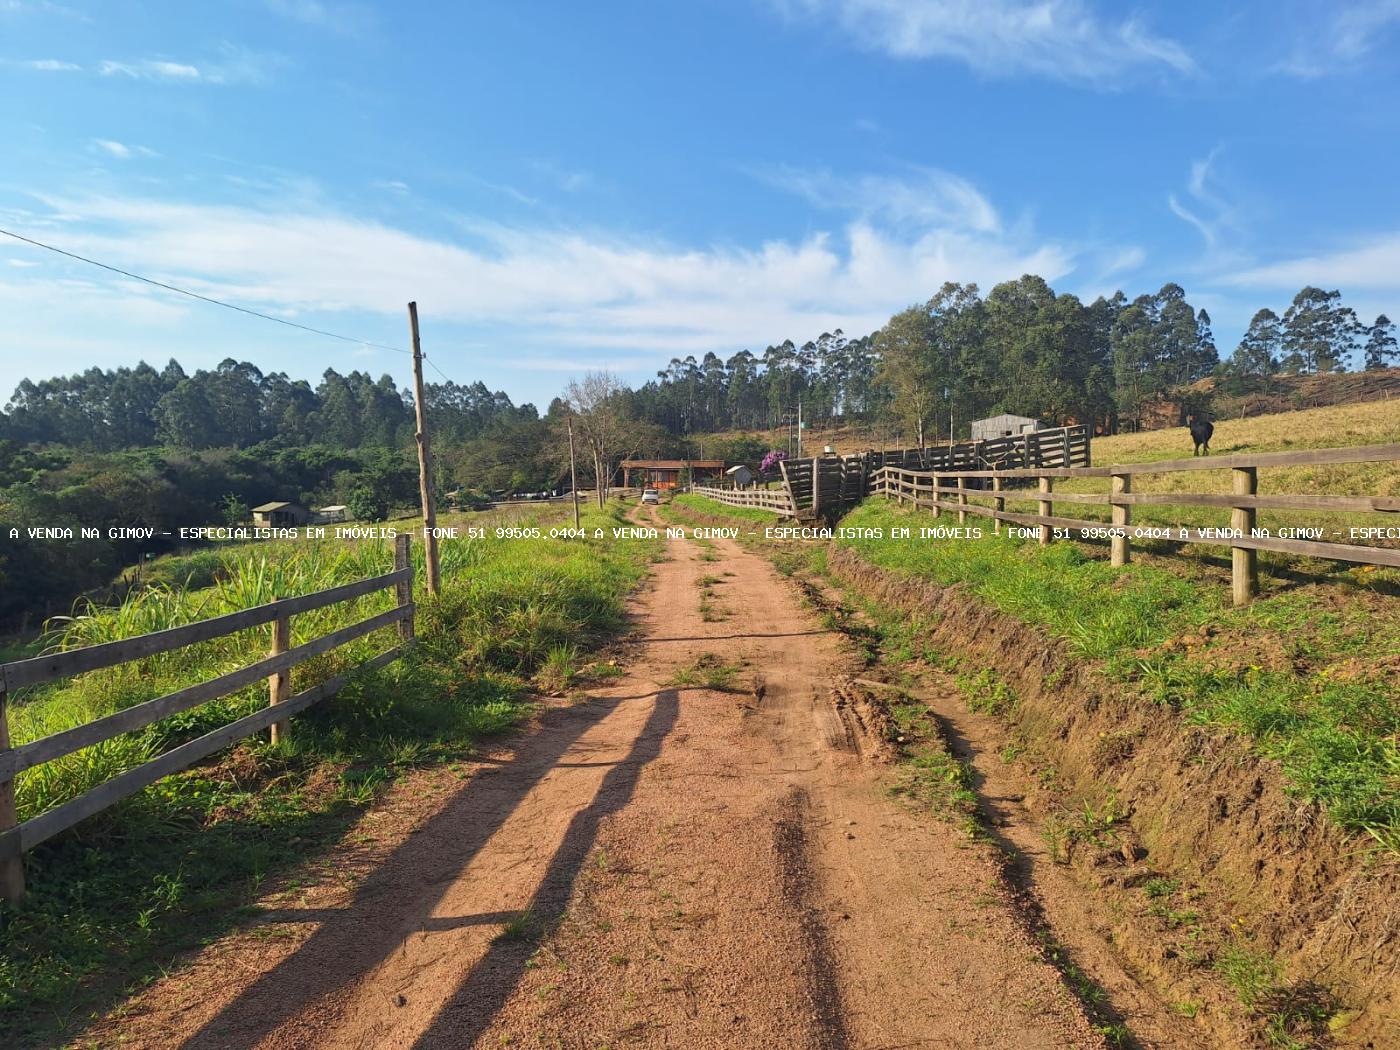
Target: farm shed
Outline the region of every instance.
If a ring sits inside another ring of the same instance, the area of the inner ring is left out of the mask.
[[[682,473],[689,469],[692,479],[718,478],[724,471],[724,460],[624,460],[621,465],[625,485],[661,489],[673,489],[679,486]]]
[[[311,519],[311,511],[296,502],[276,501],[263,504],[252,509],[253,521],[256,526],[281,527],[304,525]]]
[[[345,522],[349,520],[349,514],[347,505],[332,505],[317,509],[313,516],[315,523],[328,523]]]
[[[975,420],[970,424],[972,441],[981,441],[1010,436],[1017,436],[1043,429],[1043,425],[1038,419],[1011,414],[1002,414],[984,419]]]
[[[726,469],[725,474],[734,485],[741,488],[746,487],[753,483],[754,475],[750,468],[745,465],[741,464]]]

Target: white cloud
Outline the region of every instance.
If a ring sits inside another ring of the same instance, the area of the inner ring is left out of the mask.
[[[1322,23],[1312,20],[1296,35],[1290,56],[1274,66],[1274,71],[1305,79],[1352,72],[1365,67],[1369,58],[1385,43],[1400,22],[1400,0],[1354,0],[1327,6]]]
[[[883,219],[900,226],[928,227],[940,226],[994,233],[1001,229],[1001,220],[992,204],[966,179],[937,169],[916,168],[908,179],[882,175],[864,175],[852,178],[836,176],[829,172],[781,167],[757,171],[758,177],[771,184],[795,193],[821,208],[852,211],[867,218]]]
[[[467,244],[426,237],[322,208],[293,207],[272,211],[112,197],[44,201],[55,212],[82,217],[66,227],[60,246],[202,292],[264,309],[288,309],[305,313],[366,312],[397,317],[412,299],[432,318],[508,330],[529,346],[585,347],[672,353],[762,345],[771,340],[814,336],[827,329],[866,332],[948,280],[976,281],[986,286],[1033,271],[1052,281],[1075,269],[1076,251],[1054,243],[1033,243],[1025,233],[1005,234],[986,221],[928,225],[912,234],[892,233],[872,216],[858,216],[836,232],[816,233],[800,241],[778,240],[752,247],[683,247],[597,231],[473,223]]]
[[[94,139],[94,145],[101,150],[115,157],[126,160],[132,156],[132,149],[119,141],[100,139]]]
[[[1214,189],[1214,166],[1222,147],[1216,146],[1205,158],[1191,162],[1187,186],[1190,204],[1185,203],[1174,193],[1168,195],[1167,204],[1172,213],[1195,228],[1201,234],[1211,265],[1222,265],[1227,257],[1235,258],[1235,254],[1228,242],[1238,239],[1239,221],[1236,209]]]
[[[127,144],[119,141],[99,138],[91,141],[94,148],[116,159],[127,160],[136,157],[143,157],[150,158],[160,156],[156,152],[144,146]]]
[[[104,76],[175,83],[236,84],[263,84],[269,80],[274,70],[286,64],[286,60],[280,55],[252,51],[230,43],[223,43],[216,57],[197,65],[165,59],[144,59],[137,61],[103,60],[98,67],[99,73]]]
[[[832,22],[859,46],[904,59],[944,58],[964,62],[975,70],[991,75],[1035,74],[1063,80],[1103,81],[1117,78],[1137,68],[1153,68],[1191,74],[1196,65],[1180,43],[1151,33],[1135,19],[1115,23],[1097,15],[1084,0],[769,0],[789,18]]]
[[[408,184],[401,180],[391,180],[374,180],[371,184],[372,188],[383,190],[402,195],[410,192],[410,188]]]
[[[1169,194],[1167,200],[1170,210],[1179,218],[1196,228],[1201,235],[1208,250],[1215,250],[1218,239],[1214,226],[1209,223],[1181,204],[1179,200],[1175,194]]]
[[[1224,277],[1222,283],[1252,287],[1296,289],[1309,284],[1342,289],[1374,289],[1400,291],[1400,230],[1354,245],[1327,252],[1278,261]]]
[[[1101,280],[1138,269],[1145,263],[1147,256],[1145,250],[1138,246],[1129,246],[1118,251],[1106,259],[1100,272]]]
[[[196,66],[163,60],[145,60],[133,63],[104,60],[99,67],[99,72],[105,76],[123,76],[135,79],[153,79],[194,81],[201,78],[200,70]]]
[[[60,72],[67,71],[78,71],[82,68],[77,64],[70,62],[54,59],[40,59],[28,61],[22,64],[27,68],[38,71]]]

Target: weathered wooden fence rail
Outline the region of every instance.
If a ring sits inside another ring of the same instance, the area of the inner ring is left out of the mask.
[[[397,537],[393,572],[149,634],[0,665],[0,897],[15,900],[24,894],[22,854],[60,832],[166,776],[182,770],[239,739],[269,728],[274,742],[286,738],[290,717],[337,693],[356,672],[384,666],[401,656],[414,637],[413,575],[407,534]],[[12,746],[9,737],[6,697],[15,690],[129,662],[271,623],[272,642],[269,656],[234,671],[133,706],[57,734]],[[269,681],[269,707],[185,743],[111,779],[67,802],[18,824],[13,780],[23,771],[105,741],[244,688],[262,679]],[[293,696],[290,691],[291,668],[358,638],[397,624],[399,644],[349,670]],[[291,648],[289,617],[391,588],[397,593],[395,607]]]
[[[730,487],[717,487],[698,484],[692,486],[692,492],[731,506],[750,507],[771,511],[784,516],[795,516],[796,513],[789,490],[785,487],[774,489],[762,488],[742,489]]]
[[[1338,512],[1400,512],[1400,498],[1380,496],[1262,494],[1258,492],[1258,470],[1267,468],[1400,461],[1400,444],[1219,456],[1094,467],[951,471],[915,471],[886,466],[872,474],[872,492],[931,509],[936,517],[943,511],[956,512],[963,523],[969,514],[993,518],[998,532],[1004,522],[1036,528],[1040,544],[1050,543],[1056,530],[1110,539],[1112,565],[1128,563],[1132,537],[1131,508],[1136,505],[1179,505],[1231,509],[1230,525],[1206,529],[1172,525],[1161,539],[1231,547],[1232,553],[1232,591],[1235,605],[1247,604],[1258,592],[1257,552],[1261,550],[1378,566],[1400,567],[1400,549],[1265,535],[1255,528],[1257,509],[1285,509]],[[1233,493],[1133,493],[1132,478],[1137,475],[1199,471],[1231,470]],[[1109,493],[1056,493],[1053,486],[1056,478],[1109,478]],[[1111,522],[1055,516],[1056,502],[1109,506]],[[1006,502],[1037,502],[1038,514],[1006,511]],[[1037,481],[1036,491],[1007,489],[1005,481]],[[971,501],[989,498],[990,506]]]
[[[1090,465],[1090,435],[1088,426],[1078,425],[989,440],[898,450],[869,451],[846,455],[824,454],[816,457],[779,461],[779,471],[786,500],[775,498],[773,491],[762,487],[738,488],[729,483],[694,485],[691,490],[732,506],[754,507],[797,518],[812,518],[844,512],[869,494],[873,473],[888,466],[910,470],[948,472],[992,468],[1069,468]]]

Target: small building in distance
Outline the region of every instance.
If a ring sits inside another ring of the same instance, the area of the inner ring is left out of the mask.
[[[726,477],[738,488],[746,488],[754,482],[754,475],[751,469],[745,465],[741,464],[728,468],[725,472]]]
[[[1011,414],[1003,414],[974,421],[970,424],[972,441],[991,440],[1011,436],[1018,436],[1044,429],[1043,425],[1038,419]]]
[[[266,527],[287,527],[305,525],[311,520],[311,511],[296,502],[274,501],[259,506],[252,509],[254,525]]]
[[[683,472],[689,470],[692,480],[717,479],[724,471],[724,460],[624,460],[621,465],[624,486],[659,489],[674,489],[680,485]]]
[[[313,521],[317,523],[334,523],[347,522],[349,518],[348,506],[344,505],[332,505],[317,509],[313,516]]]

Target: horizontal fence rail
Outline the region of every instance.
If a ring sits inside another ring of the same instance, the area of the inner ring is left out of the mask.
[[[149,634],[0,665],[0,898],[17,899],[24,893],[22,854],[62,831],[167,776],[187,768],[239,739],[270,728],[274,742],[287,738],[290,717],[338,693],[356,673],[383,666],[399,658],[413,641],[415,608],[408,535],[397,536],[393,572]],[[271,654],[246,666],[47,737],[11,746],[8,729],[7,694],[17,689],[134,661],[263,625],[273,624]],[[76,798],[19,823],[15,803],[14,780],[19,773],[238,691],[263,679],[268,681],[269,706],[174,748],[87,791]],[[398,644],[355,667],[292,696],[291,668],[352,641],[393,625],[398,627]],[[395,607],[293,647],[289,645],[291,616],[392,588],[397,596]]]
[[[957,513],[961,524],[970,514],[993,519],[998,532],[1003,522],[1036,528],[1039,543],[1049,544],[1054,530],[1110,540],[1113,565],[1128,563],[1132,536],[1131,507],[1145,505],[1179,505],[1230,509],[1230,524],[1218,528],[1152,525],[1166,534],[1147,538],[1231,547],[1232,553],[1232,594],[1235,605],[1244,605],[1258,595],[1258,550],[1377,566],[1400,567],[1400,549],[1266,535],[1255,529],[1258,508],[1340,512],[1400,512],[1400,498],[1386,496],[1258,494],[1258,470],[1267,468],[1400,461],[1400,443],[1346,448],[1232,455],[1094,467],[950,471],[917,471],[885,466],[871,474],[871,492],[932,510],[935,517],[946,511]],[[1232,476],[1232,493],[1132,493],[1132,478],[1138,475],[1228,469]],[[1102,494],[1054,492],[1056,478],[1108,478],[1111,491]],[[1054,515],[1055,503],[1109,506],[1112,517],[1108,522]],[[1006,502],[1035,502],[1038,514],[1006,511]],[[1005,482],[1037,481],[1036,490],[1008,489]],[[974,499],[991,500],[990,505],[975,503]]]
[[[744,489],[725,487],[714,487],[696,484],[692,486],[692,492],[725,504],[738,507],[750,507],[772,511],[780,515],[789,516],[795,515],[795,511],[789,491],[785,488],[775,489]]]

